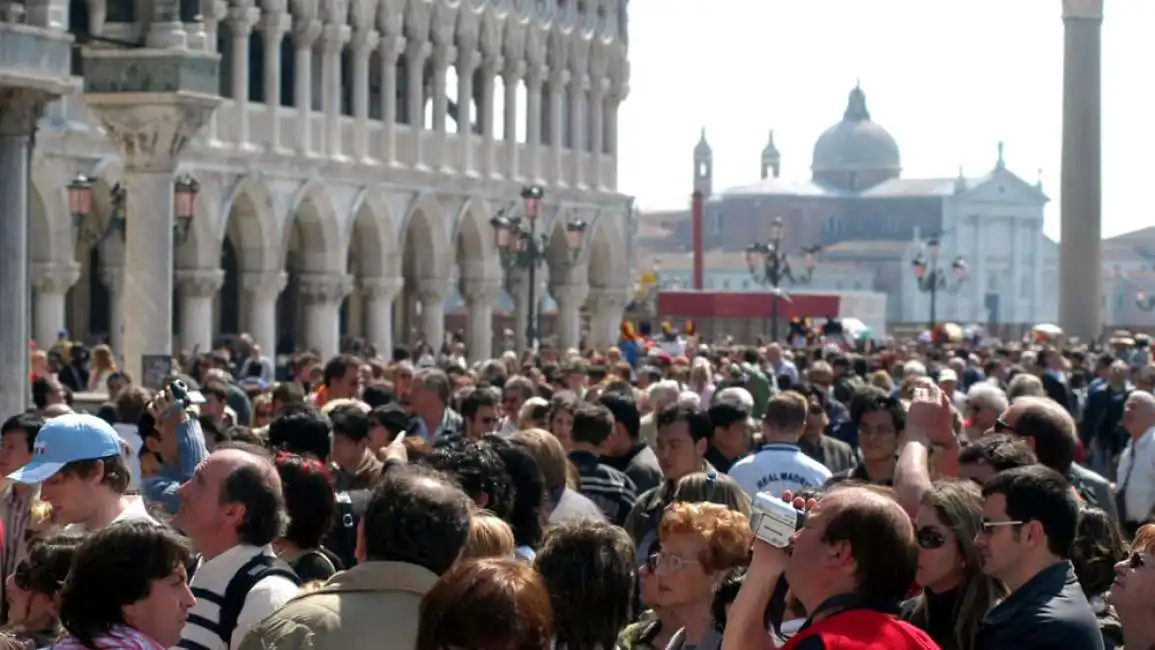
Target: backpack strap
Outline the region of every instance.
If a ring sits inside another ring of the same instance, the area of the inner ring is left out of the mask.
[[[248,594],[255,585],[267,577],[280,576],[300,586],[300,579],[287,563],[274,556],[258,553],[239,569],[230,580],[225,590],[220,608],[218,634],[227,647],[231,644],[231,639]]]

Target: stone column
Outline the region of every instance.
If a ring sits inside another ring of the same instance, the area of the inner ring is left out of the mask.
[[[587,116],[587,104],[586,99],[590,90],[591,81],[589,75],[583,75],[573,80],[570,86],[570,127],[572,160],[574,169],[573,174],[573,184],[580,187],[585,186],[584,169],[584,163],[581,154],[585,149],[585,132]]]
[[[408,121],[413,140],[413,148],[414,167],[420,169],[426,169],[423,150],[424,112],[424,70],[426,60],[432,51],[432,46],[429,42],[410,41],[405,49],[407,66],[406,70],[407,84],[406,92]]]
[[[552,149],[553,169],[553,182],[560,187],[568,184],[564,171],[564,134],[566,129],[565,118],[565,103],[567,99],[566,88],[570,81],[570,75],[569,70],[552,70],[548,82],[549,96],[549,119],[550,133],[549,138]]]
[[[124,342],[124,266],[102,265],[99,270],[100,279],[107,289],[109,294],[109,344],[117,357],[123,362],[125,353]]]
[[[305,273],[300,276],[300,294],[305,303],[305,343],[307,348],[317,350],[323,360],[339,354],[340,350],[339,310],[342,302],[353,290],[353,280],[350,275],[337,273]]]
[[[260,10],[256,8],[235,7],[230,9],[228,18],[232,36],[232,50],[231,54],[233,111],[237,141],[235,145],[237,149],[246,150],[254,148],[250,140],[250,132],[248,115],[249,101],[249,83],[250,69],[249,44],[252,31],[260,17]]]
[[[397,35],[386,35],[380,42],[380,58],[381,116],[384,132],[383,142],[384,150],[380,155],[382,163],[394,167],[398,165],[396,153],[397,99],[397,65],[399,58],[405,47],[405,38]]]
[[[508,150],[507,171],[504,177],[517,181],[523,177],[520,171],[518,132],[518,91],[524,72],[524,63],[520,61],[508,62],[503,70],[504,94],[504,137]]]
[[[288,274],[279,270],[266,270],[264,271],[246,271],[241,273],[241,287],[243,294],[242,304],[245,308],[243,329],[251,334],[255,342],[267,353],[273,354],[277,348],[276,311],[278,297],[287,284]]]
[[[0,411],[5,417],[23,412],[29,402],[28,241],[28,189],[31,181],[30,176],[31,137],[44,104],[32,93],[19,89],[0,87],[0,198],[0,295],[0,354]]]
[[[149,26],[146,38],[146,47],[156,49],[185,49],[187,45],[187,34],[180,16],[180,0],[152,0],[152,21]]]
[[[430,344],[434,350],[438,349],[444,338],[444,304],[449,292],[449,284],[446,278],[424,278],[417,281],[416,288],[416,295],[421,304],[420,331],[422,339]]]
[[[389,359],[394,346],[393,313],[394,303],[405,283],[402,277],[379,277],[377,278],[362,278],[360,282],[362,291],[366,297],[367,328],[366,337],[374,346],[381,357]]]
[[[214,302],[224,283],[224,271],[220,269],[177,269],[176,280],[181,300],[181,349],[187,352],[211,350],[213,345],[214,319]]]
[[[265,93],[267,115],[270,122],[270,140],[268,149],[274,153],[286,153],[281,143],[281,95],[282,91],[281,76],[282,68],[281,45],[286,33],[291,27],[291,17],[285,12],[273,11],[264,13],[261,24],[264,52],[263,82]]]
[[[433,77],[432,122],[433,130],[437,135],[439,168],[444,171],[449,171],[453,169],[449,155],[447,123],[448,107],[447,82],[447,74],[448,68],[456,53],[456,48],[449,45],[439,43],[434,45],[433,54]]]
[[[542,181],[540,162],[540,154],[542,134],[541,129],[542,103],[542,92],[544,69],[539,66],[530,66],[525,74],[526,91],[527,133],[526,137],[529,160],[529,177],[534,181]]]
[[[1101,161],[1102,130],[1101,121],[1101,28],[1103,17],[1103,0],[1063,0],[1063,17],[1065,28],[1063,102],[1063,143],[1062,150],[1059,324],[1068,336],[1076,336],[1085,341],[1095,340],[1101,329]]]
[[[295,48],[295,58],[294,103],[296,108],[297,150],[300,155],[312,156],[311,130],[312,98],[312,67],[313,45],[321,33],[322,25],[320,21],[312,20],[300,20],[294,26],[293,36]]]
[[[487,57],[482,60],[481,83],[482,81],[479,116],[481,123],[482,149],[482,175],[488,177],[496,177],[497,166],[496,159],[496,141],[494,136],[495,88],[497,75],[501,65],[500,58]]]
[[[557,323],[558,347],[563,351],[569,348],[577,348],[581,341],[581,311],[590,293],[589,284],[583,283],[556,285],[551,288],[551,294],[558,305]]]
[[[470,361],[484,361],[493,357],[492,347],[494,335],[493,320],[493,311],[501,292],[502,286],[499,280],[483,278],[479,279],[466,279],[461,282],[461,292],[468,310],[467,349]]]
[[[184,148],[220,103],[217,55],[185,50],[113,50],[92,48],[84,51],[85,101],[121,153],[126,216],[124,292],[124,368],[139,381],[145,380],[141,371],[146,357],[172,355],[172,318],[174,251],[174,174]]]
[[[325,25],[322,34],[322,67],[321,72],[322,104],[324,111],[325,126],[324,131],[324,150],[330,158],[342,158],[341,109],[341,98],[342,92],[341,71],[342,51],[350,39],[350,30],[347,26],[335,25]]]
[[[227,11],[228,7],[225,2],[216,2],[208,0],[204,15],[205,41],[204,52],[219,54],[218,49],[219,41],[218,37],[220,23],[227,19]],[[204,142],[207,146],[215,148],[223,146],[218,136],[220,131],[218,127],[219,117],[215,110],[210,117],[207,126],[203,129]],[[219,86],[216,90],[219,94]],[[99,6],[99,4],[89,6]]]
[[[474,75],[480,64],[480,56],[476,50],[461,48],[458,53],[456,68],[458,79],[457,96],[458,100],[457,125],[457,131],[462,149],[461,172],[467,174],[475,174],[473,155],[473,124],[472,105],[474,93],[473,88]]]
[[[370,164],[374,162],[369,151],[368,121],[369,117],[369,70],[370,54],[377,46],[380,39],[378,32],[374,30],[358,30],[352,41],[353,53],[353,101],[354,123],[354,157],[363,164]]]
[[[612,345],[617,341],[624,309],[627,303],[627,292],[625,288],[609,287],[604,288],[598,287],[590,290],[589,301],[591,316],[589,344],[598,349],[603,349]]]
[[[40,347],[48,349],[57,339],[57,333],[65,328],[65,305],[67,293],[80,277],[80,265],[73,261],[63,263],[49,262],[34,262],[31,267],[31,283],[35,291],[34,296],[35,338]]]
[[[590,104],[591,113],[590,124],[592,139],[591,151],[594,162],[593,172],[595,177],[590,181],[590,185],[601,190],[605,187],[601,171],[601,161],[604,154],[605,142],[605,127],[604,122],[606,93],[609,87],[609,80],[602,78],[593,80]]]

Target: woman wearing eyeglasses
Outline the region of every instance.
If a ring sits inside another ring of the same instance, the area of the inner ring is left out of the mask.
[[[34,542],[28,553],[28,557],[17,565],[14,571],[6,580],[4,592],[8,607],[8,624],[5,631],[10,633],[30,648],[40,648],[52,645],[61,634],[58,608],[60,587],[67,575],[77,548],[84,538],[74,535],[58,535]]]
[[[716,650],[721,647],[722,635],[714,624],[713,607],[715,590],[733,568],[747,564],[753,535],[747,517],[722,505],[710,503],[675,503],[666,510],[659,527],[659,538],[663,549],[655,558],[654,567],[658,582],[658,605],[675,616],[682,626],[667,646],[667,650],[694,648],[698,650]]]
[[[904,619],[928,633],[943,650],[982,650],[975,647],[975,637],[984,616],[1006,592],[1002,584],[982,572],[982,555],[973,541],[982,526],[983,499],[979,488],[970,481],[944,480],[937,482],[924,494],[915,519],[918,554],[916,581],[922,588],[922,592],[904,604],[902,614]]]

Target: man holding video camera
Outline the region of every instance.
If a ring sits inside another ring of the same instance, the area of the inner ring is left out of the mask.
[[[175,515],[179,507],[179,486],[192,478],[198,465],[207,457],[208,453],[198,420],[189,414],[189,406],[206,402],[204,396],[181,379],[173,379],[165,390],[158,393],[149,405],[148,413],[141,418],[139,429],[145,451],[155,454],[160,458],[161,464],[158,474],[141,482],[141,491],[145,498],[161,505],[168,514]]]
[[[757,534],[751,564],[729,615],[722,650],[772,649],[774,645],[763,624],[763,615],[774,596],[785,596],[779,582],[784,578],[792,593],[810,615],[806,625],[784,645],[785,650],[837,650],[841,648],[903,650],[932,650],[938,647],[924,632],[897,618],[899,604],[906,596],[915,580],[917,557],[915,532],[911,519],[893,497],[878,487],[845,485],[832,488],[819,502],[804,503],[787,493],[782,497],[794,503],[768,503],[769,495],[761,493],[752,520]],[[798,527],[804,509],[805,524]]]

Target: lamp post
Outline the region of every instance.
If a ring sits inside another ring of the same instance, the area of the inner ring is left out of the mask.
[[[953,284],[948,284],[948,280],[944,270],[939,268],[939,257],[941,250],[941,242],[937,237],[927,240],[925,256],[921,251],[912,262],[912,266],[919,292],[930,294],[930,309],[929,328],[933,331],[936,325],[937,317],[937,296],[940,291],[956,294],[963,284],[969,277],[969,266],[961,255],[957,256],[950,265],[953,275]]]
[[[530,185],[523,188],[520,194],[522,201],[521,214],[510,214],[510,208],[501,210],[490,222],[494,229],[495,241],[502,267],[507,275],[517,270],[526,270],[528,282],[526,342],[536,354],[538,346],[538,310],[536,294],[536,274],[539,264],[546,259],[549,242],[548,235],[538,233],[537,225],[541,202],[544,196],[544,189],[537,185]],[[580,253],[587,224],[579,219],[573,219],[565,225],[565,240],[571,259],[576,259]]]
[[[779,299],[781,293],[780,289],[783,283],[805,285],[811,282],[821,248],[818,244],[802,248],[805,273],[799,276],[794,275],[787,255],[780,250],[784,227],[782,219],[778,217],[772,222],[770,241],[764,243],[758,242],[750,245],[746,250],[746,262],[752,278],[757,284],[770,289],[772,293],[771,314],[771,335],[773,340],[778,341]]]
[[[1138,290],[1135,295],[1136,306],[1143,311],[1152,311],[1155,307],[1155,296],[1150,295],[1144,290]]]
[[[93,180],[83,175],[77,175],[67,186],[68,200],[76,241],[90,246],[98,244],[116,232],[123,242],[126,234],[126,191],[123,185],[117,183],[110,191],[111,212],[108,224],[103,232],[87,223],[92,213],[93,203],[92,191]],[[200,188],[199,183],[186,173],[174,181],[174,215],[173,238],[176,245],[182,244],[187,240],[196,210],[196,203]]]

